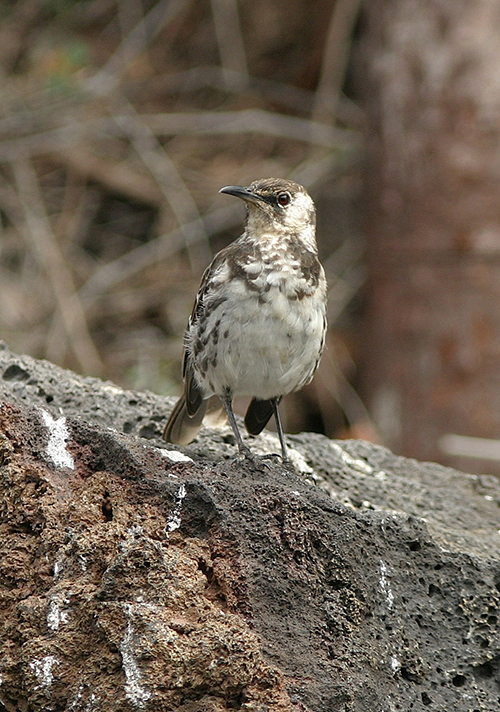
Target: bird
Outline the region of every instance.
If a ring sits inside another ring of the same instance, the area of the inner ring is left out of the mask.
[[[282,397],[300,389],[311,381],[319,363],[325,343],[327,288],[324,270],[319,260],[316,239],[316,212],[314,203],[304,187],[288,179],[263,178],[254,181],[247,186],[231,185],[221,188],[219,192],[242,199],[246,206],[246,221],[242,235],[218,253],[204,272],[185,334],[182,372],[185,388],[168,419],[163,435],[164,441],[187,446],[195,437],[206,413],[208,400],[213,396],[218,396],[234,434],[240,458],[252,457],[250,449],[244,444],[232,407],[233,398],[237,396],[251,397],[244,421],[249,434],[258,436],[274,414],[283,463],[291,464],[278,408]]]

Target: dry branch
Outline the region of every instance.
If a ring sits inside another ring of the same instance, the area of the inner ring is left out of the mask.
[[[120,108],[126,108],[127,112],[125,116],[121,114],[113,117],[117,124],[126,130],[128,137],[145,166],[155,180],[166,201],[176,218],[180,229],[184,237],[190,260],[192,266],[200,262],[205,263],[209,260],[211,255],[197,205],[182,178],[175,164],[169,156],[166,150],[159,142],[150,127],[136,111],[133,106],[124,99],[120,103]],[[197,249],[193,252],[189,238],[184,229],[185,223],[192,223],[192,229],[196,234]]]
[[[71,272],[58,246],[45,207],[34,168],[29,159],[20,157],[12,166],[21,208],[24,215],[25,227],[24,232],[32,250],[46,274],[56,300],[69,344],[80,366],[85,373],[97,374],[101,371],[102,363],[91,337],[82,305],[76,291]]]
[[[146,244],[134,249],[96,270],[91,277],[80,290],[80,297],[87,307],[94,303],[103,294],[112,289],[118,284],[136,275],[141,271],[161,261],[168,259],[186,247],[186,237],[189,245],[193,245],[201,239],[216,234],[233,226],[241,221],[241,213],[238,206],[232,206],[211,212],[202,219],[193,221],[178,228],[165,235],[161,235]]]
[[[152,8],[137,24],[123,40],[119,46],[99,72],[87,81],[87,89],[99,96],[107,94],[117,87],[123,75],[127,70],[131,62],[146,49],[149,43],[173,20],[181,13],[190,0],[160,0]],[[128,64],[123,63],[125,58]]]
[[[155,207],[159,207],[165,198],[156,181],[139,172],[126,161],[116,162],[98,156],[93,153],[90,147],[81,144],[76,146],[51,153],[53,160],[66,166],[86,180],[97,182],[113,193],[121,194],[131,199]]]
[[[211,0],[211,6],[222,69],[224,83],[226,88],[233,88],[240,90],[248,85],[248,69],[237,4],[234,0]]]
[[[123,90],[135,100],[145,96],[184,94],[197,91],[203,88],[210,88],[240,95],[254,95],[290,108],[292,110],[309,113],[313,104],[315,92],[266,78],[257,77],[225,68],[207,65],[194,67],[190,69],[127,83]]]
[[[244,111],[225,112],[169,113],[141,114],[141,120],[158,136],[190,134],[216,134],[260,133],[290,140],[296,140],[319,145],[331,149],[336,149],[352,146],[357,142],[358,138],[354,132],[329,126],[293,116],[256,109],[249,109]],[[115,133],[110,121],[99,120],[95,126],[108,133]],[[114,119],[123,130],[127,127],[128,116],[115,116]]]
[[[151,77],[137,81],[126,82],[122,89],[131,100],[138,101],[145,97],[186,94],[205,88],[209,88],[243,96],[249,96],[276,104],[281,108],[286,107],[293,111],[309,115],[312,111],[315,102],[316,92],[267,78],[254,76],[216,66],[196,66],[188,70]],[[364,114],[360,107],[341,93],[337,98],[336,116],[343,124],[357,130],[364,124]]]
[[[350,48],[351,37],[361,4],[361,0],[336,0],[333,9],[326,40],[320,77],[315,95],[315,99],[312,114],[312,121],[317,122],[334,123],[336,119],[338,102],[344,80]]]
[[[75,121],[71,121],[55,129],[44,132],[27,135],[21,138],[9,139],[3,140],[0,144],[0,163],[9,163],[16,160],[19,156],[28,156],[33,157],[68,148],[80,141],[82,126]]]

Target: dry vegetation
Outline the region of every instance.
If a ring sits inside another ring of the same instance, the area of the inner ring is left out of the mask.
[[[126,387],[147,388],[164,394],[177,392],[182,335],[200,275],[213,253],[238,234],[244,216],[241,205],[218,194],[220,186],[272,175],[290,177],[304,183],[318,202],[320,246],[330,285],[330,345],[315,383],[287,409],[288,429],[307,427],[335,434],[344,426],[358,426],[366,420],[363,406],[349,382],[357,356],[352,305],[363,283],[362,243],[353,208],[358,200],[362,113],[342,92],[359,0],[321,0],[313,5],[302,0],[237,2],[233,0],[23,0],[3,4],[0,34],[1,109],[0,118],[0,336],[15,350],[42,357],[84,373],[110,378]]]

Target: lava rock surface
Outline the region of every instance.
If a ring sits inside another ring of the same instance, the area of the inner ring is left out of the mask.
[[[500,484],[495,477],[466,475],[437,465],[399,458],[382,448],[360,441],[332,441],[317,435],[288,436],[296,470],[284,468],[276,456],[278,441],[271,433],[247,442],[259,456],[253,461],[238,461],[230,430],[205,430],[189,449],[162,444],[160,432],[173,401],[147,393],[128,392],[96,379],[83,378],[43,361],[14,355],[3,345],[0,353],[0,708],[13,712],[72,711],[219,712],[384,712],[418,710],[488,711],[500,709]]]

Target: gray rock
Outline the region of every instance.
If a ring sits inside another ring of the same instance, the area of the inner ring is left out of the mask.
[[[0,634],[0,702],[7,710],[42,711],[127,710],[205,712],[240,709],[250,712],[441,710],[463,712],[498,710],[500,699],[500,640],[498,619],[500,591],[500,487],[496,478],[471,476],[435,465],[399,458],[383,448],[359,441],[330,441],[319,435],[289,436],[297,471],[283,468],[275,456],[239,463],[230,430],[204,431],[190,449],[167,447],[159,437],[171,401],[148,393],[128,392],[96,379],[83,378],[45,362],[13,354],[4,346],[0,351],[0,605],[4,614]],[[271,433],[248,442],[255,453],[278,453],[277,439]]]

